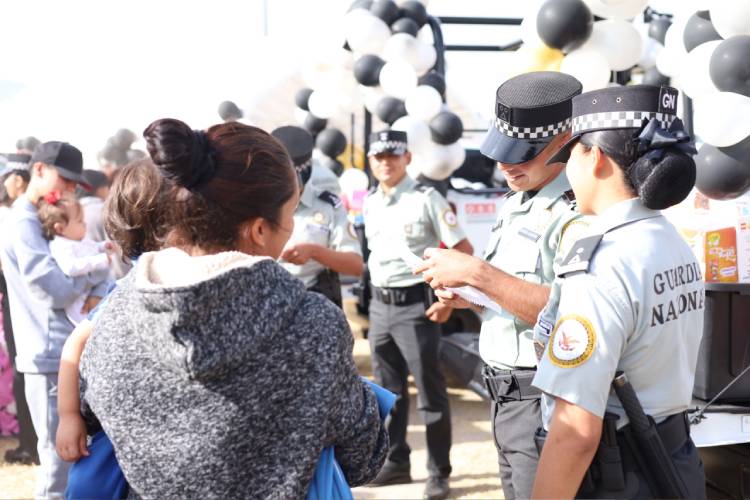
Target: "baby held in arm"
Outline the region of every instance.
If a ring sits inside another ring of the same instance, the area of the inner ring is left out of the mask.
[[[143,159],[123,167],[112,187],[104,208],[105,228],[108,234],[126,256],[135,259],[142,253],[159,250],[167,231],[160,208],[168,188],[150,160]],[[58,401],[59,423],[56,439],[56,451],[63,460],[74,462],[89,454],[87,443],[87,429],[81,414],[79,384],[79,364],[86,344],[91,335],[100,312],[106,307],[107,296],[76,327],[66,341],[62,353],[58,378]]]

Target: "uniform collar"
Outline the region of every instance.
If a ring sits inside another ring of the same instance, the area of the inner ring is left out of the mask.
[[[633,198],[628,200],[622,201],[610,207],[595,218],[592,227],[591,234],[603,234],[611,230],[623,225],[640,220],[662,216],[660,211],[647,208],[639,198]]]
[[[416,186],[417,182],[413,179],[407,174],[402,180],[387,193],[381,188],[383,187],[379,185],[378,192],[383,199],[387,201],[394,200],[398,200],[398,199],[402,193],[410,191]]]
[[[541,188],[534,197],[522,202],[523,197],[523,193],[518,193],[512,198],[514,205],[513,212],[528,212],[532,206],[536,205],[544,209],[550,208],[566,191],[570,190],[570,186],[564,169],[549,183]]]
[[[308,181],[305,186],[300,196],[300,204],[305,206],[309,208],[312,208],[316,198],[319,194],[311,182]]]

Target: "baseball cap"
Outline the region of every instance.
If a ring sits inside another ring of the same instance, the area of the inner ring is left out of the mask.
[[[76,148],[68,143],[57,141],[50,141],[41,144],[35,149],[31,157],[30,165],[40,162],[55,168],[63,178],[80,184],[87,189],[91,188],[83,176],[83,161],[81,152]]]
[[[25,154],[5,154],[0,160],[0,177],[4,176],[12,172],[23,171],[28,171],[30,156]]]

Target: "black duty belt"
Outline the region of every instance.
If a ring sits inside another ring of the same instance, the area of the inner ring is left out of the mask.
[[[537,370],[531,368],[514,370],[500,370],[492,368],[488,365],[484,365],[482,373],[488,391],[492,400],[499,403],[504,403],[512,401],[517,401],[539,399],[542,391],[531,385],[531,383]]]
[[[403,306],[418,303],[425,303],[427,296],[427,284],[420,283],[416,285],[405,287],[382,288],[371,285],[372,295],[374,299],[386,304],[390,304],[398,306]]]

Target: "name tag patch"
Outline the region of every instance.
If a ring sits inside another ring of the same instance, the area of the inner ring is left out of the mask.
[[[575,314],[562,317],[557,323],[550,337],[548,355],[554,365],[565,368],[573,368],[581,365],[589,359],[593,353],[596,345],[596,334],[592,325],[588,319]]]

